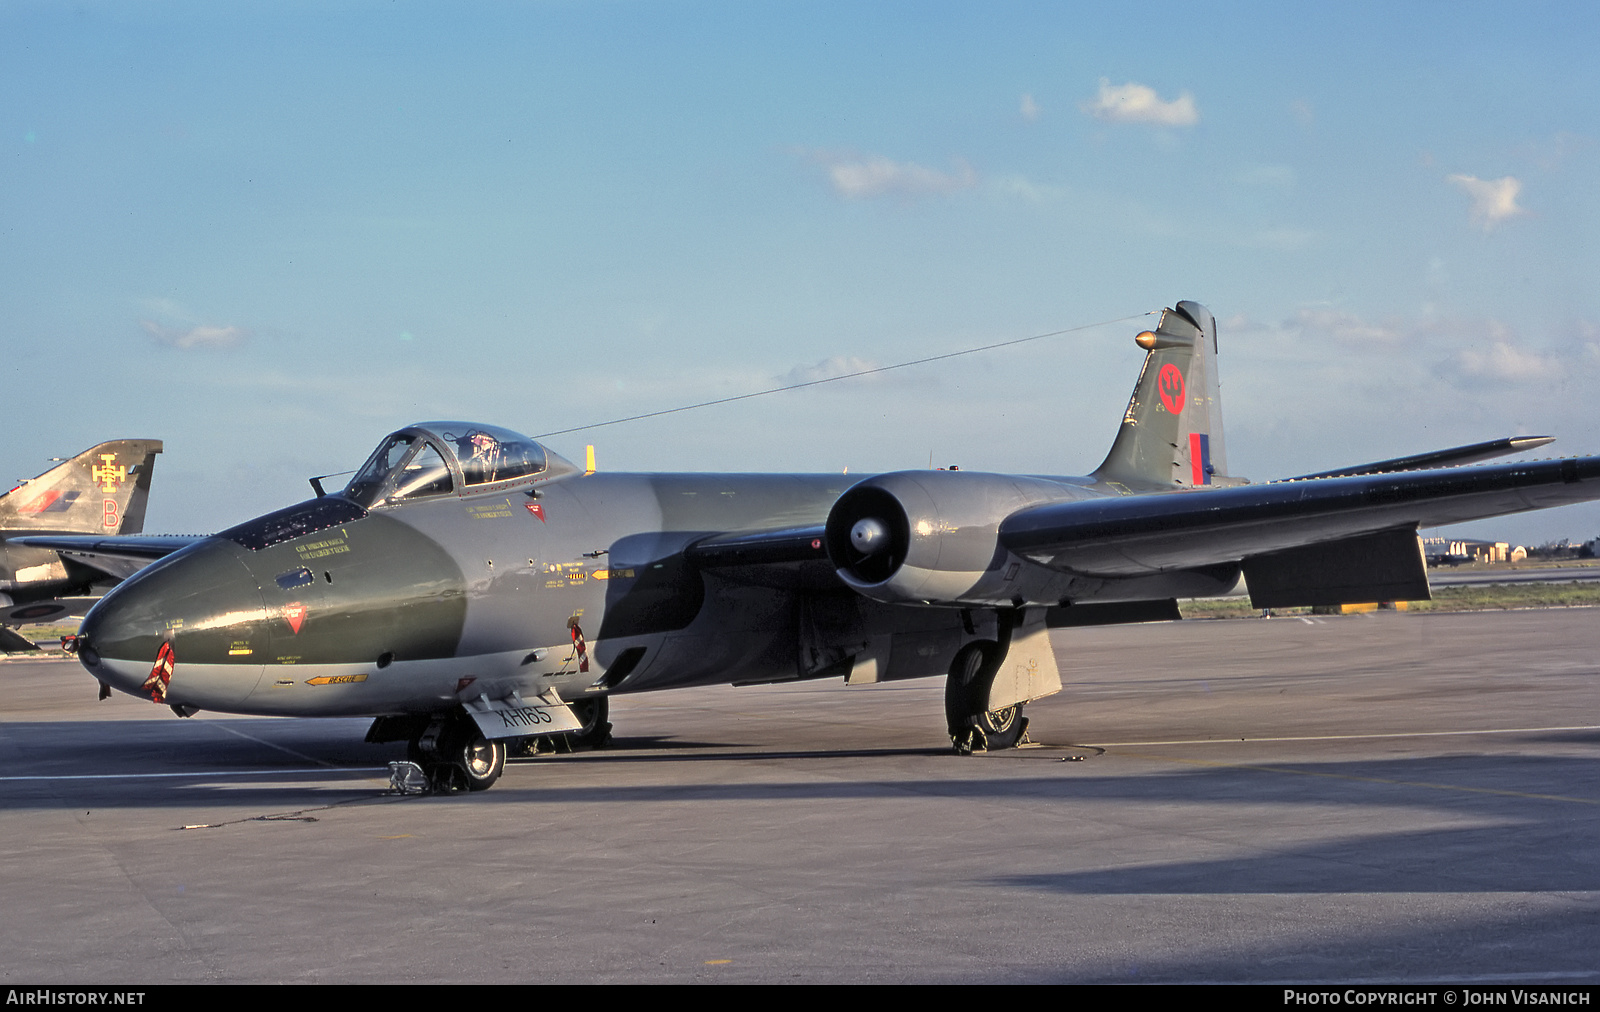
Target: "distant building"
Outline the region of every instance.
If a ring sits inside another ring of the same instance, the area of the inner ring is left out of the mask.
[[[1524,560],[1529,555],[1525,546],[1513,546],[1508,543],[1466,539],[1448,539],[1435,537],[1423,539],[1425,557],[1430,565],[1455,565],[1469,562],[1478,563],[1504,563]]]

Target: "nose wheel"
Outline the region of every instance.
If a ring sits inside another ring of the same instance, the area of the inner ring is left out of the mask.
[[[463,715],[457,715],[445,720],[432,722],[423,733],[408,743],[408,758],[420,766],[434,791],[450,792],[464,790],[476,792],[489,789],[503,773],[507,754],[505,740],[485,738],[471,719]]]

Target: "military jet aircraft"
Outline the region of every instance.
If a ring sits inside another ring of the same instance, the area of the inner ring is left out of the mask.
[[[609,695],[717,683],[754,683],[842,676],[849,683],[944,675],[947,726],[957,752],[1015,746],[1025,732],[1024,704],[1062,687],[1047,631],[1058,626],[1177,616],[1176,598],[1227,593],[1243,573],[1257,607],[1428,598],[1418,528],[1600,498],[1600,457],[1453,468],[1541,442],[1541,436],[1468,446],[1321,475],[1254,485],[1227,472],[1217,380],[1215,322],[1204,306],[1182,301],[1136,339],[1145,363],[1106,460],[1088,477],[1063,477],[917,469],[873,476],[589,473],[529,438],[492,426],[459,422],[416,423],[386,437],[345,488],[241,524],[168,555],[113,590],[89,614],[76,641],[79,660],[104,685],[149,698],[187,716],[199,709],[259,715],[374,716],[368,741],[403,741],[437,786],[487,789],[502,773],[509,741],[556,733],[587,742],[605,737]]]
[[[163,448],[157,440],[117,440],[99,444],[0,495],[0,649],[33,649],[33,644],[5,628],[84,614],[107,586],[128,574],[124,572],[106,572],[49,549],[22,546],[17,537],[47,532],[116,535],[138,534],[142,529],[155,457]]]

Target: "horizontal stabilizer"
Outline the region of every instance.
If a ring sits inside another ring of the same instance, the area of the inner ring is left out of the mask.
[[[8,653],[35,652],[39,649],[32,641],[11,630],[0,627],[0,652]]]
[[[1018,555],[1056,570],[1095,575],[1130,576],[1220,563],[1388,530],[1438,526],[1600,498],[1600,456],[1497,465],[1280,482],[1139,496],[1113,497],[1040,505],[1015,512],[999,526],[1000,543]]]
[[[15,604],[0,609],[0,625],[18,626],[32,624],[57,622],[84,617],[100,597],[74,596],[70,597],[54,597],[29,603]]]
[[[1285,480],[1296,480],[1337,477],[1447,467],[1478,462],[1514,453],[1524,452],[1554,442],[1554,436],[1517,436],[1488,441],[1404,457],[1390,459],[1334,470],[1299,476]]]

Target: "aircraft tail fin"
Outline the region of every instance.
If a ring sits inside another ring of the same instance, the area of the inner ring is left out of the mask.
[[[100,443],[0,496],[0,531],[47,531],[108,534],[137,534],[142,532],[155,458],[164,449],[160,440],[132,439]]]
[[[1240,480],[1228,478],[1216,362],[1217,342],[1215,322],[1210,312],[1196,302],[1184,301],[1163,312],[1156,330],[1143,332],[1135,340],[1148,354],[1111,450],[1093,476],[1100,481],[1139,490],[1237,484]]]

